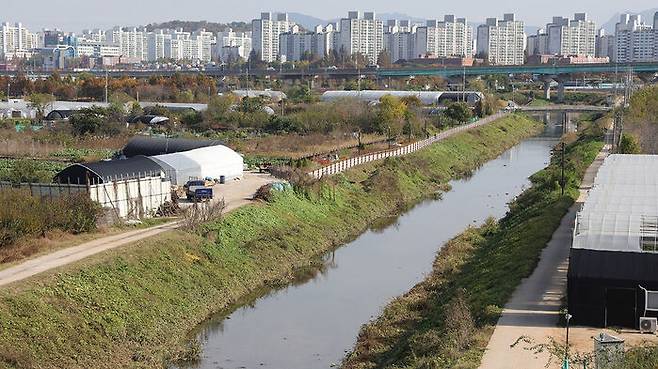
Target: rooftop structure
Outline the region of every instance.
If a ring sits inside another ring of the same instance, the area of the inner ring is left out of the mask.
[[[645,298],[644,288],[658,292],[658,274],[654,271],[658,261],[658,156],[646,155],[611,155],[605,161],[597,175],[587,200],[577,216],[569,262],[568,281],[568,300],[570,313],[574,316],[575,324],[602,327],[611,326],[637,327],[641,316],[658,316],[658,305],[652,306]]]

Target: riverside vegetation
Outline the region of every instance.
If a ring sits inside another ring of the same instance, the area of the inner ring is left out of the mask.
[[[602,147],[602,131],[598,126],[582,123],[589,126],[579,138],[565,137],[570,142],[566,147],[566,189],[563,197],[560,187],[560,159],[557,154],[548,167],[531,177],[532,186],[511,203],[508,214],[498,222],[491,219],[479,228],[470,228],[446,244],[438,253],[430,276],[407,293],[389,304],[378,319],[362,327],[355,349],[346,359],[343,368],[351,369],[378,368],[477,368],[503,307],[521,280],[531,274],[538,262],[539,256],[563,217],[579,195],[578,187],[587,167],[591,164]]]
[[[112,368],[121,367],[158,368],[176,360],[193,359],[199,347],[189,343],[189,332],[210,315],[261,289],[280,285],[294,279],[296,271],[317,264],[317,257],[360,234],[377,219],[393,214],[446,186],[449,180],[464,176],[520,141],[539,132],[542,125],[522,115],[510,115],[484,127],[457,135],[411,155],[362,166],[330,179],[275,194],[269,202],[241,208],[192,232],[175,230],[141,241],[128,248],[109,251],[55,273],[46,274],[0,290],[0,367],[19,368]]]

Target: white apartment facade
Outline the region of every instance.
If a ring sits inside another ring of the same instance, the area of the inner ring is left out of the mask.
[[[165,44],[171,40],[171,35],[163,30],[155,30],[157,31],[147,33],[147,60],[150,62],[154,62],[160,60],[166,59],[165,48]]]
[[[473,29],[468,24],[466,18],[457,18],[453,15],[445,15],[443,21],[435,20],[428,20],[425,27],[419,27],[416,31],[416,40],[415,51],[416,57],[426,57],[430,58],[449,57],[472,57],[474,53],[473,40]]]
[[[11,24],[9,23],[3,23],[0,30],[0,58],[4,59],[8,59],[28,57],[31,55],[31,50],[38,47],[39,39],[37,34],[32,33],[20,23]]]
[[[294,32],[284,33],[280,35],[280,48],[279,46],[280,60],[283,62],[290,62],[303,60],[306,57],[312,59],[319,59],[323,58],[334,49],[334,30],[333,25],[328,25],[327,27],[317,26],[314,32]]]
[[[339,35],[337,49],[349,55],[361,54],[365,56],[369,63],[373,65],[377,63],[377,59],[384,48],[384,25],[381,20],[377,20],[375,12],[366,12],[362,15],[359,11],[350,11],[347,18],[341,19],[339,23]]]
[[[524,22],[516,19],[514,14],[505,14],[502,20],[495,18],[488,18],[485,24],[478,27],[477,34],[477,54],[485,56],[489,63],[493,65],[520,65],[525,63],[525,56],[526,36],[524,30]]]
[[[295,29],[299,30],[294,23],[289,20],[288,14],[284,13],[278,14],[274,14],[270,12],[264,12],[259,19],[252,20],[252,47],[254,51],[260,55],[261,60],[269,63],[278,60],[279,56],[280,35],[284,33],[294,32]]]
[[[545,55],[549,54],[549,37],[545,29],[541,28],[543,29],[539,29],[535,35],[531,35],[527,37],[526,54],[529,55]]]
[[[236,48],[237,57],[247,60],[252,49],[252,32],[234,32],[231,28],[223,32],[219,32],[217,36],[217,53],[215,53],[219,58],[219,59],[224,61],[221,56],[222,52],[226,48]]]
[[[404,32],[384,33],[384,47],[390,55],[390,60],[394,63],[401,60],[409,60],[417,58],[415,46],[416,40],[416,33],[409,31],[402,31]]]
[[[112,31],[111,34],[112,43],[119,46],[121,52],[121,56],[125,58],[129,58],[135,61],[143,62],[147,60],[148,56],[147,47],[148,47],[147,38],[147,31],[144,29],[115,27]]]
[[[614,44],[614,52],[612,56],[612,61],[618,63],[641,62],[653,62],[658,61],[658,13],[655,13],[653,27],[644,23],[640,15],[621,14],[620,21],[616,25]]]
[[[547,24],[546,28],[546,32],[548,36],[548,50],[547,54],[569,56],[583,56],[594,57],[596,54],[596,25],[594,21],[589,20],[586,13],[576,13],[573,20],[562,17],[553,17],[552,23]]]

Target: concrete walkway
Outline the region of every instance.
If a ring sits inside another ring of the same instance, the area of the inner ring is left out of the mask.
[[[523,281],[506,305],[488,345],[479,369],[546,369],[549,361],[549,353],[537,354],[520,346],[511,347],[521,336],[529,337],[536,343],[547,343],[550,336],[559,341],[564,334],[564,329],[556,327],[559,319],[559,313],[566,290],[569,252],[571,247],[573,229],[576,215],[585,200],[599,169],[610,150],[610,146],[606,145],[586,172],[580,189],[581,195],[562,220],[560,225],[542,253],[540,261],[531,276]],[[560,363],[553,362],[548,368],[560,368]]]
[[[25,279],[46,271],[61,267],[107,250],[122,246],[175,229],[179,226],[179,222],[175,221],[149,228],[135,230],[98,239],[31,259],[12,267],[0,271],[0,286],[2,286]],[[258,188],[265,184],[273,182],[275,178],[267,174],[246,173],[242,180],[229,183],[215,187],[215,196],[217,200],[224,198],[226,205],[225,211],[228,212],[252,202],[251,199]]]

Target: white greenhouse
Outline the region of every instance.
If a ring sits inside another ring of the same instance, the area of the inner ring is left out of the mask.
[[[568,282],[568,299],[569,313],[574,316],[574,324],[598,327],[622,327],[637,328],[641,319],[658,317],[658,303],[654,304],[647,297],[651,293],[658,294],[658,274],[655,269],[658,264],[658,155],[609,155],[599,169],[592,188],[582,208],[577,214],[569,259]]]
[[[326,91],[321,98],[323,102],[330,102],[342,99],[355,99],[367,102],[379,102],[382,97],[388,95],[394,96],[399,98],[410,97],[416,97],[425,105],[434,105],[438,104],[444,99],[448,100],[459,101],[465,98],[468,103],[473,104],[483,98],[482,93],[475,91],[399,91],[379,90],[345,91]]]
[[[172,184],[182,186],[189,180],[200,179],[207,179],[219,180],[222,176],[226,180],[241,178],[243,174],[244,165],[244,161],[242,156],[228,147],[220,145],[216,145],[187,151],[149,157],[160,165]]]

